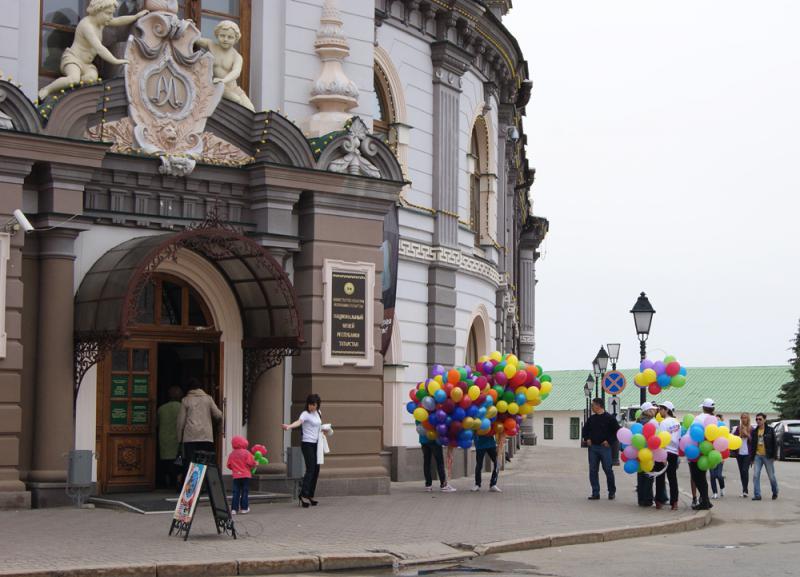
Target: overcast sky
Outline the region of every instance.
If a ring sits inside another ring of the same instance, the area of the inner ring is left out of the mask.
[[[529,159],[537,171],[533,190],[535,214],[549,218],[551,228],[537,265],[536,327],[537,361],[547,369],[589,369],[601,343],[621,342],[621,368],[638,365],[638,344],[630,311],[640,291],[646,291],[656,312],[648,345],[652,358],[672,353],[686,366],[785,365],[800,315],[800,38],[800,0],[516,0],[505,22],[518,39],[527,58],[534,87],[526,118]]]

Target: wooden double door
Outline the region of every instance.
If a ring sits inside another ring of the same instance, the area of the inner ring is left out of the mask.
[[[221,381],[222,350],[218,332],[207,321],[210,316],[202,303],[196,303],[203,315],[172,314],[173,323],[141,323],[123,345],[110,353],[98,365],[98,394],[96,431],[99,489],[101,493],[151,491],[162,486],[159,463],[159,427],[158,408],[170,400],[170,389],[178,386],[185,395],[186,382],[193,378],[199,379],[224,413],[224,393]],[[173,308],[184,313],[188,311],[188,300],[198,298],[188,286],[174,279],[159,277],[152,282],[155,295],[172,290]],[[170,305],[155,300],[155,315],[145,320],[169,320],[169,314],[162,313],[162,309]],[[216,444],[219,448],[224,424],[217,431]],[[166,423],[166,428],[175,426],[171,423]]]

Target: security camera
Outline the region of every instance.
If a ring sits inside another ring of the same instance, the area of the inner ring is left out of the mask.
[[[511,142],[516,142],[518,141],[520,136],[518,130],[516,126],[510,126],[507,130],[507,134],[508,140],[513,141]]]
[[[30,232],[34,230],[34,228],[23,212],[19,209],[15,209],[13,212],[13,216],[25,232]]]

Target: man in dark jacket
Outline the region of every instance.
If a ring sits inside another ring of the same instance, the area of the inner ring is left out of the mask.
[[[770,482],[772,491],[772,500],[778,499],[778,485],[774,468],[774,460],[776,456],[776,442],[774,429],[766,424],[766,416],[763,412],[756,415],[756,428],[752,431],[750,445],[753,449],[751,453],[751,462],[755,464],[753,484],[754,490],[753,500],[761,500],[760,481],[761,471],[762,467],[766,468]]]
[[[616,439],[616,433],[620,427],[616,419],[604,410],[604,399],[596,398],[591,402],[592,414],[583,426],[582,437],[588,446],[589,476],[592,492],[588,500],[596,500],[600,499],[599,467],[601,463],[606,476],[609,499],[614,499],[616,490],[614,474],[612,466],[612,447]]]

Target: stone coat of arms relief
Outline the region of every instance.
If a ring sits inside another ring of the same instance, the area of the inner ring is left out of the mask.
[[[146,153],[160,156],[161,162],[160,173],[184,177],[193,171],[197,159],[203,157],[204,147],[203,134],[207,118],[214,112],[222,97],[224,85],[212,83],[214,58],[210,53],[194,50],[194,42],[202,35],[192,21],[179,19],[176,15],[168,12],[153,12],[137,21],[134,33],[129,39],[125,57],[129,62],[125,71],[125,81],[128,100],[129,117],[133,125],[133,144]]]

